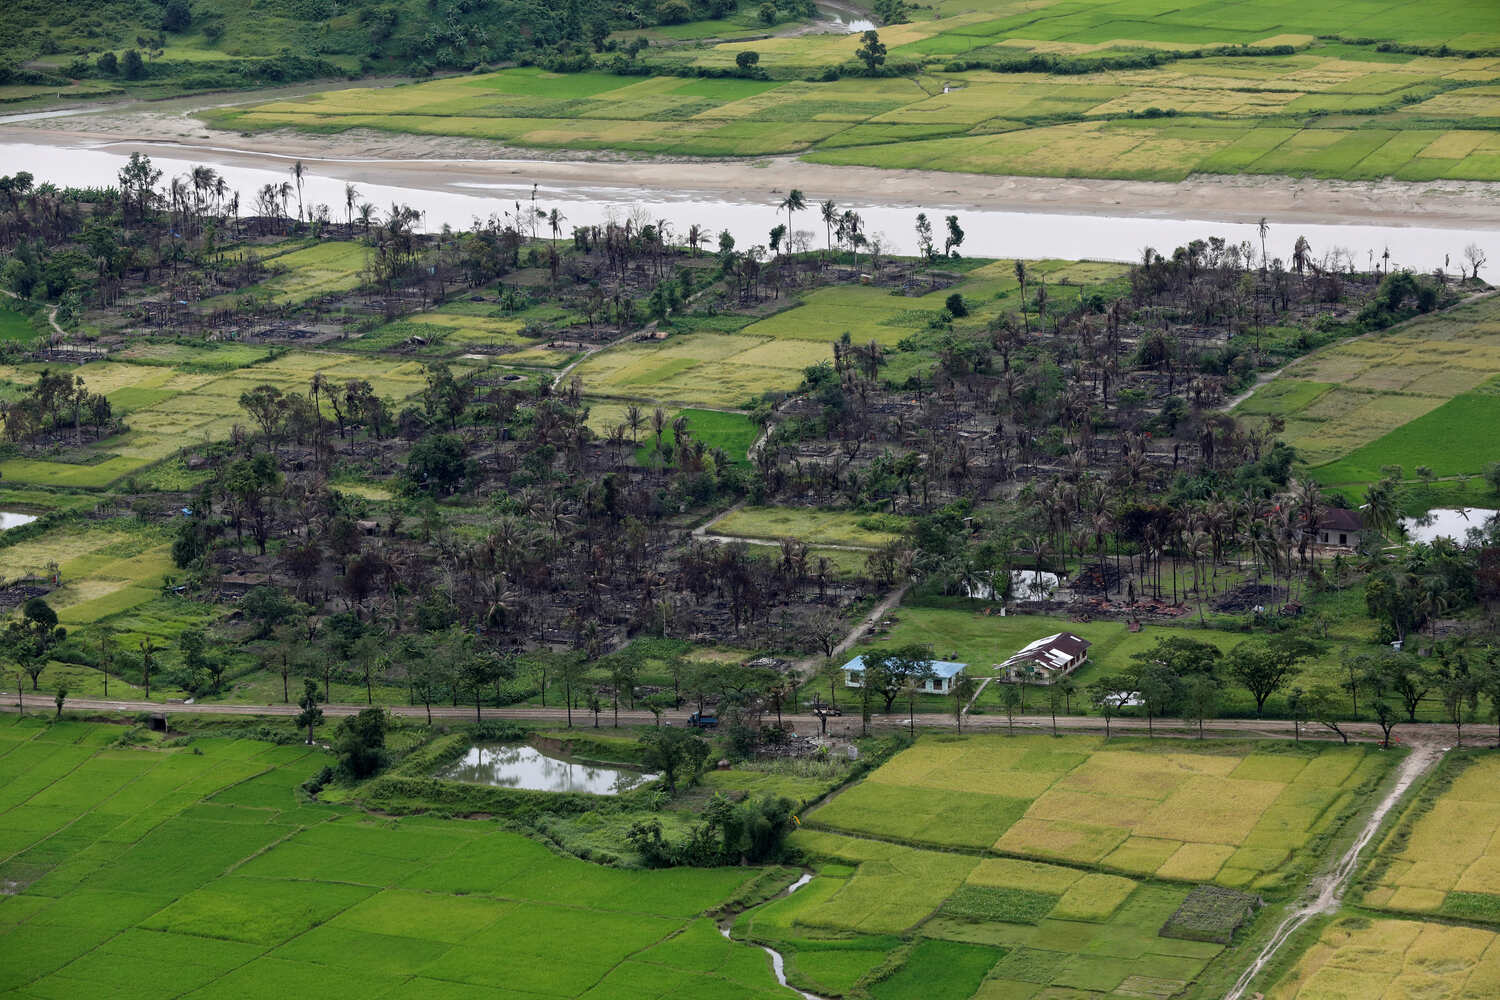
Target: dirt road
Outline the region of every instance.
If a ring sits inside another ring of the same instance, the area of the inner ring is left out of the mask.
[[[296,704],[186,703],[68,697],[65,712],[104,715],[149,714],[286,718],[299,714]],[[1207,738],[1289,739],[1294,737],[1294,724],[1289,720],[1225,719],[1207,723],[1203,730]],[[478,717],[565,726],[568,716],[564,708],[526,706],[482,709]],[[1421,723],[1398,726],[1394,735],[1398,742],[1452,746],[1456,735],[1451,724]],[[1056,721],[1058,732],[1104,734],[1106,721],[1095,716],[1059,715]],[[828,729],[831,735],[855,735],[861,730],[856,704],[851,700],[842,706],[852,714],[831,719]],[[1154,733],[1164,738],[1197,738],[1197,729],[1177,719],[1156,719]],[[476,719],[474,706],[434,705],[430,708],[433,719],[460,723]],[[24,694],[24,712],[42,715],[54,713],[53,692],[26,690]],[[976,715],[965,717],[964,731],[1005,730],[1008,724],[1004,715]],[[1021,733],[1051,733],[1052,717],[1032,714],[1016,718],[1014,728]],[[1350,723],[1341,725],[1352,741],[1366,742],[1379,741],[1380,729],[1372,723]],[[1107,727],[1113,735],[1141,735],[1147,732],[1147,720],[1114,718]],[[922,729],[951,730],[955,724],[950,713],[930,713],[916,716],[916,725]],[[817,733],[820,720],[812,714],[785,713],[783,722],[802,733]],[[871,728],[888,730],[908,727],[905,713],[878,713],[871,716]],[[622,709],[619,716],[622,725],[652,725],[657,720],[649,711]],[[369,706],[359,703],[323,704],[325,716],[336,718],[355,714]],[[402,717],[425,719],[427,711],[423,705],[386,705],[387,710]],[[1299,727],[1302,740],[1337,740],[1337,736],[1302,722]],[[0,689],[0,711],[18,712],[16,691]],[[663,724],[686,725],[689,711],[667,711],[661,716]],[[593,728],[591,713],[575,709],[572,714],[574,728]],[[1493,733],[1481,738],[1469,727],[1467,746],[1494,744]],[[878,619],[890,606],[883,601],[865,620]],[[613,720],[612,711],[600,715],[599,727],[608,728]]]

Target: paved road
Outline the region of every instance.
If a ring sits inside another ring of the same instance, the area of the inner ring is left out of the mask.
[[[289,717],[299,713],[297,705],[206,702],[191,704],[69,697],[64,710],[72,713],[193,715]],[[1295,733],[1291,720],[1225,719],[1205,724],[1204,734],[1210,738],[1290,739]],[[482,719],[567,725],[566,709],[530,707],[482,708]],[[1455,745],[1457,739],[1453,725],[1420,723],[1397,726],[1393,737],[1398,743]],[[1104,733],[1106,720],[1095,716],[1059,715],[1055,723],[1059,732]],[[1012,726],[1003,715],[964,716],[963,731],[1009,730]],[[460,722],[475,720],[474,706],[442,704],[431,707],[433,719]],[[1050,715],[1016,716],[1013,728],[1016,733],[1045,733],[1053,731]],[[1157,719],[1154,724],[1155,735],[1196,738],[1197,728],[1175,719]],[[25,712],[47,715],[55,710],[51,691],[24,692]],[[856,712],[827,720],[829,735],[858,735],[862,724]],[[1352,741],[1379,741],[1380,730],[1374,723],[1347,723],[1340,726]],[[821,720],[809,713],[785,713],[782,720],[800,733],[816,734]],[[1110,733],[1137,735],[1148,732],[1146,719],[1116,717],[1108,725]],[[955,728],[952,714],[930,713],[915,716],[918,729],[949,730]],[[1469,726],[1465,728],[1465,745],[1495,745],[1496,733],[1489,727]],[[906,729],[907,715],[898,713],[872,715],[871,727],[881,730]],[[619,719],[622,726],[655,724],[655,718],[649,711],[621,709]],[[355,714],[369,706],[358,703],[323,704],[324,715],[336,718]],[[1304,722],[1298,727],[1303,739],[1335,740],[1339,737],[1318,725]],[[393,714],[425,720],[425,706],[386,705]],[[0,711],[17,712],[16,692],[0,690]],[[593,728],[594,720],[587,711],[575,709],[572,714],[574,728]],[[662,714],[662,723],[686,725],[689,711],[669,711]],[[612,728],[613,712],[606,710],[599,717],[600,728]]]

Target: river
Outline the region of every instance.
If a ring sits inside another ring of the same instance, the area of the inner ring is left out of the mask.
[[[361,138],[213,136],[186,117],[176,140],[152,133],[136,138],[28,127],[18,118],[0,121],[0,174],[23,170],[62,186],[110,186],[132,150],[146,152],[167,178],[202,163],[216,168],[241,195],[241,212],[248,215],[261,185],[285,181],[290,163],[300,158],[308,168],[303,194],[307,204],[327,204],[331,218],[343,218],[345,181],[382,211],[399,202],[420,210],[425,228],[467,227],[475,220],[530,205],[534,188],[538,208],[563,212],[565,228],[628,218],[669,221],[679,241],[692,223],[715,235],[727,229],[742,248],[767,242],[767,231],[787,216],[776,208],[785,187],[802,186],[810,204],[792,223],[814,249],[824,244],[825,232],[815,203],[835,189],[839,209],[860,212],[868,235],[880,236],[887,253],[915,252],[914,216],[925,210],[941,240],[944,216],[955,214],[967,235],[961,250],[968,256],[1138,261],[1145,246],[1166,253],[1190,240],[1215,236],[1260,247],[1256,213],[1267,214],[1269,254],[1288,259],[1297,236],[1309,239],[1316,259],[1338,247],[1362,269],[1390,249],[1393,267],[1456,272],[1466,245],[1475,243],[1500,263],[1500,221],[1492,190],[1448,194],[1399,185],[1385,198],[1380,187],[1270,178],[1190,180],[1182,185],[1038,178],[994,178],[960,174],[828,167],[784,158],[728,162],[534,159],[463,156],[464,142],[386,136],[365,140],[376,155],[360,155]],[[382,155],[405,142],[421,151],[414,155]],[[1350,211],[1327,208],[1329,203],[1353,205]]]

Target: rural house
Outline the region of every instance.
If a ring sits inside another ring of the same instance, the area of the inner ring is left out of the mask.
[[[1324,514],[1317,525],[1317,545],[1351,550],[1358,549],[1362,527],[1362,519],[1357,511],[1340,508],[1330,508]]]
[[[928,665],[930,674],[919,689],[924,692],[946,694],[951,691],[956,678],[967,670],[967,664],[945,661],[929,661]],[[842,667],[847,688],[861,688],[865,666],[863,656],[857,656]]]
[[[1002,663],[1003,676],[1009,680],[1025,680],[1035,683],[1049,684],[1071,673],[1087,660],[1090,642],[1070,632],[1062,632],[1033,641]]]

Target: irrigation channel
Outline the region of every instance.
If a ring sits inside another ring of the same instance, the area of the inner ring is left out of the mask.
[[[806,1000],[827,1000],[819,995],[798,989],[789,984],[785,975],[785,964],[783,955],[776,950],[764,945],[759,946],[771,957],[773,972],[776,979],[781,986],[794,990]],[[804,873],[783,892],[779,896],[788,896],[807,885],[814,876],[810,873]],[[727,939],[731,939],[731,929],[728,925],[720,927],[720,933]]]
[[[815,249],[826,241],[816,202],[828,195],[817,186],[831,168],[784,159],[767,164],[763,182],[754,188],[708,183],[716,163],[680,164],[681,187],[653,164],[561,160],[307,155],[283,151],[274,135],[244,147],[35,130],[17,126],[29,119],[84,114],[74,109],[0,118],[0,162],[5,172],[24,170],[61,186],[112,186],[131,152],[145,151],[168,178],[199,164],[215,168],[249,207],[261,186],[286,180],[291,163],[299,159],[309,168],[303,196],[309,205],[326,205],[335,221],[344,217],[344,183],[357,183],[360,198],[383,210],[398,202],[419,210],[426,230],[470,227],[474,221],[528,208],[559,209],[566,218],[564,229],[613,221],[669,222],[679,241],[694,223],[713,235],[727,229],[742,248],[765,243],[770,227],[787,217],[778,207],[780,187],[804,186],[811,204],[793,223]],[[941,234],[946,215],[956,214],[966,234],[961,250],[968,256],[1135,261],[1148,246],[1165,253],[1192,240],[1216,236],[1260,249],[1260,233],[1245,209],[1254,210],[1254,192],[1229,198],[1222,218],[1193,217],[1181,208],[1163,210],[1148,198],[1116,214],[1077,210],[1081,182],[1065,179],[1015,179],[1030,192],[1022,210],[988,209],[989,198],[965,199],[968,175],[922,172],[903,194],[837,196],[838,208],[860,213],[868,236],[879,237],[886,253],[915,253],[915,213],[925,211]],[[1329,223],[1310,210],[1269,217],[1268,253],[1289,260],[1297,237],[1306,237],[1318,254],[1340,247],[1359,268],[1377,262],[1388,248],[1395,267],[1454,270],[1466,244],[1475,243],[1500,260],[1500,224],[1442,217],[1452,225],[1400,224],[1410,215],[1360,215],[1371,223]],[[723,166],[724,170],[744,170],[743,162]]]

